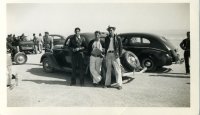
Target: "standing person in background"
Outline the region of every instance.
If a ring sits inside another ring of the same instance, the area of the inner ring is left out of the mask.
[[[13,38],[12,46],[16,47],[17,52],[19,52],[19,40],[15,35],[14,33]]]
[[[106,62],[106,66],[107,70],[106,73],[105,88],[111,86],[111,75],[112,67],[114,68],[116,80],[117,85],[117,89],[121,90],[122,88],[122,79],[121,68],[120,57],[122,53],[122,44],[121,40],[114,32],[116,28],[114,27],[110,27],[110,25],[107,29],[107,30],[109,33],[109,34],[105,39],[105,46]]]
[[[45,52],[51,52],[53,48],[53,39],[50,35],[49,37],[49,32],[45,32],[45,36],[44,34],[43,39],[45,50]]]
[[[90,41],[90,42],[88,46],[88,50],[90,57],[90,71],[92,75],[93,80],[93,84],[95,87],[98,86],[102,79],[101,72],[101,68],[104,55],[103,54],[103,49],[102,44],[100,40],[100,33],[101,35],[100,31],[95,31],[95,39]]]
[[[20,41],[27,41],[27,39],[25,35],[24,36],[24,32],[20,37]]]
[[[39,35],[37,43],[38,50],[41,54],[42,53],[43,45],[43,38],[41,33],[39,33]]]
[[[38,53],[38,49],[37,45],[38,37],[37,38],[34,32],[33,36],[34,48],[36,55]]]
[[[75,32],[74,36],[70,38],[69,45],[67,46],[71,49],[72,55],[72,74],[71,81],[70,85],[73,86],[71,85],[76,85],[76,73],[77,69],[81,70],[79,71],[80,77],[80,85],[83,86],[84,84],[84,54],[83,52],[85,49],[86,48],[85,39],[84,37],[80,35],[80,30],[81,32],[80,28],[76,27],[78,28],[75,28],[74,32]]]
[[[180,47],[184,50],[184,56],[185,64],[186,74],[190,74],[190,67],[189,63],[190,55],[190,32],[187,32],[187,38],[186,38],[180,43]]]

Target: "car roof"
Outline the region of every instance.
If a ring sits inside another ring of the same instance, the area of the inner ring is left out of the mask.
[[[139,33],[121,33],[117,35],[129,35],[127,36],[132,35],[145,36],[157,38],[160,38],[161,36],[155,34],[149,33],[141,33],[137,32]]]
[[[56,34],[51,34],[48,36],[59,36],[65,39],[66,39],[66,37],[62,35]]]

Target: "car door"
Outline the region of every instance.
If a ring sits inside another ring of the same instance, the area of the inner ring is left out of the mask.
[[[56,60],[59,65],[59,66],[64,67],[71,67],[71,57],[69,49],[66,45],[66,41],[63,45],[58,45],[58,44],[54,46],[53,50],[53,54]]]
[[[72,56],[71,58],[72,54],[72,53],[68,46],[70,41],[70,37],[68,37],[65,42],[63,48],[63,58],[65,61],[65,65],[63,66],[71,68],[72,67],[71,63],[72,64],[71,60]]]

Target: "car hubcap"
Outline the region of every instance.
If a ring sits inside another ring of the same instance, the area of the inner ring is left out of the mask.
[[[151,67],[152,63],[150,61],[146,61],[145,64],[146,67]]]
[[[135,63],[136,62],[135,58],[131,55],[129,55],[128,60],[129,63]]]
[[[51,70],[51,68],[47,60],[46,60],[44,64],[45,68],[49,70],[50,68]]]
[[[23,63],[25,60],[24,56],[19,56],[17,59],[18,63]]]

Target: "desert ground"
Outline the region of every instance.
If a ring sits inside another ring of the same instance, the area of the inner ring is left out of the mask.
[[[63,72],[45,73],[42,68],[40,61],[42,54],[38,54],[36,55],[28,55],[28,60],[26,64],[22,65],[13,65],[13,72],[17,72],[19,75],[19,85],[15,87],[11,90],[8,87],[7,92],[7,106],[10,107],[84,107],[148,107],[190,107],[190,76],[185,74],[184,64],[174,64],[170,66],[165,67],[159,71],[152,73],[133,74],[131,77],[134,78],[129,83],[124,82],[122,90],[118,90],[114,88],[93,87],[91,79],[87,78],[85,82],[85,86],[81,87],[79,83],[75,86],[70,86],[70,80],[71,74]],[[180,43],[182,39],[169,39],[178,49]],[[183,56],[183,51],[179,48],[180,55]],[[164,70],[168,70],[171,69],[171,71],[162,71]]]

